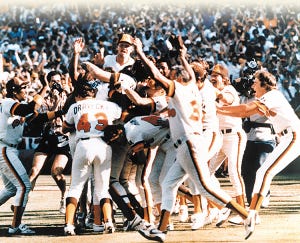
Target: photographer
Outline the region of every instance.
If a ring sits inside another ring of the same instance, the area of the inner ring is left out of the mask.
[[[61,116],[47,123],[44,127],[41,141],[39,145],[36,149],[34,155],[32,167],[30,173],[30,181],[32,184],[32,191],[36,181],[46,161],[52,163],[51,170],[51,174],[61,192],[60,209],[59,208],[60,213],[65,213],[65,202],[64,197],[66,190],[66,181],[63,172],[68,163],[71,159],[68,137],[62,133],[61,129],[62,127],[63,117]],[[66,99],[66,95],[62,87],[61,82],[61,76],[60,72],[56,71],[50,71],[46,77],[49,83],[50,90],[42,106],[42,111],[56,111],[62,109]]]

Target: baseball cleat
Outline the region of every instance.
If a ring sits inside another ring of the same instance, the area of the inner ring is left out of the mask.
[[[233,217],[228,220],[229,223],[236,225],[244,225],[244,221],[241,216],[237,215],[238,216]],[[255,224],[257,225],[261,223],[261,220],[258,214],[256,214],[255,220]]]
[[[105,229],[105,225],[101,224],[102,225],[93,224],[93,231],[97,233],[103,233]]]
[[[267,208],[269,206],[270,200],[270,191],[269,191],[265,198],[263,200],[261,206],[261,208]]]
[[[181,205],[179,209],[179,221],[182,222],[187,222],[189,216],[188,211],[188,206],[186,205]]]
[[[228,220],[229,223],[236,225],[244,225],[244,221],[242,217],[239,215],[237,215],[233,217]]]
[[[219,209],[218,219],[216,225],[218,227],[219,227],[228,220],[229,215],[230,217],[231,210],[225,207],[226,208],[224,208],[220,210]]]
[[[159,230],[155,228],[152,228],[148,229],[141,229],[137,231],[145,238],[149,240],[151,240],[159,242],[164,242],[165,240],[166,234]]]
[[[167,231],[173,231],[174,229],[174,224],[173,223],[169,223],[167,226]]]
[[[35,231],[30,229],[27,225],[23,224],[18,225],[20,226],[14,228],[10,227],[9,226],[8,233],[10,235],[32,235],[36,233]]]
[[[88,213],[87,217],[86,215],[85,223],[85,227],[89,229],[92,229],[93,227],[94,218],[93,213]]]
[[[251,236],[254,231],[256,222],[255,223],[256,216],[256,212],[255,210],[251,210],[250,209],[249,214],[247,218],[244,222],[245,230],[246,231],[245,240],[246,240]]]
[[[217,220],[219,212],[219,209],[217,208],[211,208],[209,211],[208,215],[206,216],[204,221],[204,225],[209,225],[213,223],[213,222]]]
[[[126,220],[124,223],[123,228],[124,231],[128,231],[137,230],[139,226],[142,222],[142,218],[137,214],[136,214],[133,220],[129,221],[130,220]]]
[[[75,230],[75,229],[74,225],[69,224],[66,224],[65,228],[64,226],[64,235],[68,236],[72,236],[76,235]]]
[[[66,210],[66,207],[65,200],[63,197],[60,202],[60,207],[59,211],[61,214],[65,214]]]
[[[85,213],[83,212],[78,212],[76,215],[75,220],[76,224],[75,222],[76,228],[82,229],[85,228]]]
[[[107,221],[109,222],[106,222],[104,226],[105,228],[105,232],[108,233],[113,233],[115,230],[115,228],[112,222],[111,221]]]
[[[191,219],[192,223],[191,224],[191,228],[192,230],[196,230],[202,228],[204,225],[205,217],[206,217],[204,213],[199,213],[191,215]]]

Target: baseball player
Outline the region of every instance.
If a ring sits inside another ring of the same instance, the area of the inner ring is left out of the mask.
[[[120,177],[122,181],[125,181],[127,185],[123,186],[131,191],[139,191],[137,190],[131,190],[129,185],[136,184],[135,187],[140,188],[141,203],[144,210],[143,215],[146,222],[151,222],[152,208],[152,192],[153,186],[151,189],[148,181],[148,177],[154,162],[156,151],[156,147],[168,140],[169,134],[169,129],[162,126],[165,117],[159,113],[162,112],[166,109],[167,105],[166,94],[164,90],[161,86],[156,84],[154,80],[150,79],[147,86],[145,88],[145,97],[141,97],[136,91],[126,89],[125,92],[134,104],[145,108],[150,107],[150,115],[146,116],[141,116],[135,117],[126,123],[124,126],[127,139],[131,145],[130,150],[134,153],[141,151],[144,153],[144,148],[149,148],[146,153],[147,155],[146,162],[140,165],[132,166],[133,167],[137,167],[137,171],[134,173],[128,173],[128,164],[123,169]],[[132,183],[131,180],[135,180]],[[125,164],[128,163],[126,160]]]
[[[66,225],[63,232],[67,235],[75,235],[74,218],[76,209],[83,187],[89,177],[93,166],[94,179],[95,181],[93,194],[94,218],[93,231],[102,233],[105,230],[111,233],[114,231],[111,215],[112,215],[112,207],[109,192],[108,194],[109,184],[109,179],[111,167],[111,149],[109,145],[103,141],[104,130],[107,126],[112,125],[115,120],[120,118],[121,114],[121,109],[115,104],[111,102],[98,100],[94,99],[96,94],[96,90],[91,83],[81,80],[77,82],[76,96],[77,102],[71,105],[66,115],[66,119],[63,124],[63,131],[66,132],[74,127],[76,128],[76,147],[73,160],[72,169],[72,178],[66,201]],[[101,223],[100,212],[101,208],[103,213],[104,225]]]
[[[176,149],[176,160],[168,172],[162,184],[162,208],[160,220],[158,228],[140,229],[139,233],[149,240],[164,241],[166,236],[167,224],[168,226],[171,211],[175,202],[178,186],[189,176],[198,189],[206,196],[216,201],[221,205],[231,208],[239,213],[243,218],[247,218],[248,214],[246,210],[234,201],[226,192],[215,186],[211,179],[209,170],[207,165],[208,157],[208,149],[209,145],[203,136],[202,115],[202,100],[198,88],[196,84],[194,72],[185,58],[186,52],[186,48],[182,43],[180,46],[180,59],[183,67],[179,66],[175,73],[175,77],[177,81],[168,79],[162,75],[156,67],[153,62],[149,61],[143,52],[141,40],[135,39],[135,44],[137,52],[150,69],[155,79],[159,81],[165,88],[169,97],[168,108],[169,119],[171,135]]]
[[[2,99],[0,103],[0,147],[2,152],[0,156],[0,171],[4,186],[4,187],[0,192],[0,205],[4,204],[11,197],[15,196],[14,207],[14,214],[12,223],[8,230],[8,235],[21,234],[27,235],[36,233],[26,225],[21,223],[23,214],[28,200],[28,195],[31,188],[31,184],[25,168],[24,167],[18,156],[19,152],[17,149],[18,144],[22,139],[23,130],[25,122],[25,116],[32,114],[34,115],[36,109],[38,109],[42,103],[43,97],[38,94],[34,96],[33,101],[27,104],[21,102],[26,100],[26,83],[17,78],[15,78],[8,81],[6,85],[7,93],[6,98]],[[38,119],[45,121],[56,117],[62,115],[61,111],[40,114]],[[44,95],[47,89],[46,85],[39,94]]]
[[[222,145],[222,136],[219,130],[219,120],[217,116],[216,109],[215,101],[216,97],[216,91],[212,84],[207,78],[208,74],[207,70],[209,66],[205,61],[202,60],[198,62],[192,62],[191,65],[195,74],[198,88],[202,99],[203,123],[203,134],[206,138],[209,144],[208,157],[210,158],[214,156],[220,149]],[[191,229],[196,230],[204,226],[206,217],[208,216],[207,208],[203,206],[207,204],[206,200],[207,199],[200,195],[200,191],[196,189],[193,182],[188,178],[188,184],[192,194],[193,195],[194,213],[191,217]]]
[[[281,137],[279,143],[271,153],[267,157],[265,161],[259,169],[258,169],[253,190],[253,196],[250,205],[250,209],[248,217],[245,221],[246,235],[245,239],[248,239],[253,233],[255,228],[256,218],[262,202],[270,187],[272,179],[276,175],[300,155],[300,149],[299,151],[300,141],[299,135],[300,129],[300,121],[290,104],[283,95],[277,88],[276,78],[270,73],[264,70],[259,70],[254,75],[255,79],[252,87],[255,92],[256,101],[236,106],[219,107],[217,111],[221,114],[239,117],[248,117],[255,114],[259,114],[267,116],[272,124],[276,133]]]
[[[218,114],[220,131],[223,135],[223,142],[220,150],[215,157],[210,160],[209,164],[210,170],[214,173],[221,165],[227,157],[229,177],[234,189],[234,196],[236,200],[241,206],[245,207],[245,201],[244,183],[241,174],[241,165],[247,139],[246,134],[242,127],[242,120],[241,118],[226,116],[227,115]],[[227,67],[217,63],[212,69],[210,81],[217,90],[217,101],[221,106],[235,105],[240,104],[240,99],[238,93],[230,83]],[[225,217],[216,224],[219,226],[228,218]],[[226,215],[229,216],[229,212],[226,212]]]
[[[114,201],[127,219],[125,222],[123,227],[125,231],[132,230],[139,226],[142,221],[142,217],[136,212],[124,187],[120,182],[120,175],[130,147],[129,143],[127,141],[125,136],[121,136],[121,137],[110,144],[112,148],[112,166],[110,178],[110,189],[109,191]],[[109,92],[109,96],[111,101],[116,102],[122,109],[122,120],[126,121],[129,120],[128,115],[127,109],[132,103],[129,98],[125,94],[125,89],[135,89],[136,83],[134,79],[128,75],[123,73],[111,73],[102,69],[91,63],[86,62],[87,67],[90,73],[96,78],[105,82],[110,82],[111,86],[113,86],[118,88],[112,88]]]
[[[135,61],[131,56],[132,53],[134,49],[132,45],[132,36],[128,34],[122,34],[119,39],[118,41],[117,50],[117,54],[109,55],[104,56],[103,50],[96,54],[94,58],[94,61],[95,59],[97,66],[102,65],[103,69],[110,68],[115,72],[119,72],[126,67],[133,65]]]
[[[141,222],[141,218],[136,213],[132,206],[125,189],[120,183],[119,180],[120,175],[128,150],[129,146],[125,138],[124,140],[121,135],[120,139],[117,139],[111,143],[112,149],[114,151],[112,157],[112,166],[111,175],[110,192],[113,199],[127,219],[125,227],[125,230],[132,229]],[[127,75],[119,72],[113,73],[107,71],[99,68],[91,63],[84,63],[80,66],[84,67],[85,72],[84,76],[92,76],[93,79],[97,79],[102,81],[97,87],[98,90],[97,95],[97,99],[101,99],[105,100],[109,99],[119,105],[124,112],[131,103],[130,100],[125,96],[124,87],[129,88],[135,88],[136,83],[134,79]],[[112,59],[117,63],[111,67],[117,66],[111,71],[118,71],[121,63],[128,58],[125,58],[130,52],[131,47],[127,45],[130,40],[130,38],[124,39],[124,43],[121,38],[119,42],[117,58]],[[79,39],[74,45],[74,54],[81,51],[83,47],[82,40]],[[101,58],[101,53],[95,56],[94,62],[102,65]],[[74,69],[76,69],[76,58],[74,58]],[[83,75],[83,73],[78,73],[78,76]],[[115,86],[119,87],[117,92]],[[132,62],[127,62],[128,66]],[[124,67],[127,65],[121,65]]]

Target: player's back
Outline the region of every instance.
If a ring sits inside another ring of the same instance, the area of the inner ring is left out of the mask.
[[[119,106],[112,102],[100,100],[92,99],[83,99],[85,100],[78,101],[71,106],[67,114],[66,121],[74,122],[76,130],[76,138],[94,137],[98,137],[103,136],[103,131],[107,125],[111,125],[114,120],[118,119],[121,115],[121,110]]]

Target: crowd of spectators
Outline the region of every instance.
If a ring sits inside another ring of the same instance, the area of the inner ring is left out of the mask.
[[[231,80],[238,78],[245,63],[253,58],[277,77],[279,87],[295,108],[299,107],[300,64],[300,31],[299,27],[300,17],[299,4],[267,6],[263,4],[243,5],[232,6],[211,4],[201,5],[194,4],[178,5],[170,3],[166,6],[143,4],[138,4],[128,7],[121,4],[112,6],[99,3],[90,4],[51,4],[26,7],[21,5],[9,6],[0,13],[0,70],[1,96],[5,95],[5,83],[16,75],[23,79],[29,79],[32,83],[32,93],[41,88],[38,81],[41,71],[46,73],[52,70],[58,70],[62,72],[66,81],[64,88],[69,92],[68,72],[67,68],[72,54],[72,44],[76,38],[83,37],[86,44],[86,49],[81,55],[82,60],[91,60],[95,54],[103,47],[106,55],[115,53],[119,33],[127,32],[142,39],[145,53],[157,58],[163,56],[173,57],[168,38],[171,34],[181,35],[191,59],[206,59],[212,67],[216,63],[225,64],[229,69]]]

